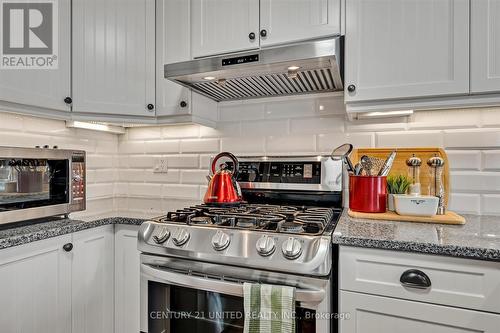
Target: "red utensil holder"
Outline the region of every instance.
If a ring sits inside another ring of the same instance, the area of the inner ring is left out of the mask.
[[[353,211],[369,213],[382,213],[386,212],[387,196],[387,181],[385,176],[359,176],[349,175],[349,208]]]

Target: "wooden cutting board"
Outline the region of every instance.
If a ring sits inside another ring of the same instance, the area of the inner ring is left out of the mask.
[[[453,212],[449,211],[444,215],[437,215],[433,217],[407,216],[400,215],[394,212],[388,211],[385,213],[368,213],[356,212],[349,210],[348,215],[353,218],[365,219],[382,220],[394,221],[411,222],[430,223],[451,224],[460,225],[465,224],[466,221],[465,218]]]
[[[420,169],[420,179],[422,195],[428,195],[428,190],[431,180],[430,173],[430,169],[427,164],[428,159],[436,155],[444,159],[445,163],[443,171],[443,182],[445,193],[445,204],[448,204],[450,190],[449,181],[449,162],[446,154],[443,149],[435,147],[417,147],[413,148],[361,148],[353,150],[351,157],[354,166],[359,161],[363,155],[379,158],[385,160],[393,150],[397,151],[396,157],[390,172],[389,176],[403,175],[408,176],[409,174],[408,168],[405,161],[414,154],[422,160],[422,165]]]

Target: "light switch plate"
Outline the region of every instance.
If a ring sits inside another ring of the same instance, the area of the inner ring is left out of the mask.
[[[155,159],[154,169],[154,173],[167,173],[168,171],[168,162],[167,158],[162,157],[160,158]]]

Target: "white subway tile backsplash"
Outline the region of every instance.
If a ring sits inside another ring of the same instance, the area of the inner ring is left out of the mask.
[[[87,197],[90,198],[109,197],[113,197],[114,193],[114,185],[111,181],[111,183],[93,184],[87,184]]]
[[[195,185],[181,185],[167,184],[163,185],[162,196],[165,197],[179,199],[188,199],[195,200],[200,198],[199,186]]]
[[[142,183],[129,183],[129,188],[128,186],[129,194],[129,195],[134,196],[144,196],[153,197],[157,198],[161,196],[162,192],[162,186],[164,186],[160,184]]]
[[[496,107],[497,108],[484,108],[480,110],[481,121],[481,125],[484,127],[500,127],[500,108]]]
[[[144,141],[120,141],[119,144],[119,152],[122,154],[143,154],[145,151],[145,146]]]
[[[109,169],[114,167],[114,161],[113,163],[114,156],[110,155],[92,154],[87,154],[86,159],[87,157],[87,162],[88,166],[87,167],[91,169]]]
[[[484,166],[484,170],[500,170],[500,150],[493,150],[489,151],[483,151]]]
[[[255,137],[252,136],[248,137],[229,137],[221,139],[221,151],[228,151],[232,152],[236,154],[253,154],[258,153],[263,154],[265,150],[265,145],[263,137]]]
[[[396,132],[376,132],[376,140],[377,147],[443,147],[443,135],[442,131],[398,131]]]
[[[484,194],[486,195],[482,195],[482,214],[485,214],[500,215],[500,194]]]
[[[186,125],[168,126],[164,126],[161,130],[163,138],[169,139],[192,138],[198,137],[200,134],[200,128],[201,126],[192,124],[194,125]],[[159,138],[158,136],[157,137],[153,137],[150,139],[155,139]]]
[[[186,140],[181,140],[180,145],[180,153],[199,153],[218,152],[220,149],[220,144],[218,139],[190,139]]]
[[[178,153],[180,149],[180,144],[178,140],[164,140],[160,141],[145,141],[144,144],[144,151],[142,152],[149,153],[163,154],[172,153]]]
[[[288,134],[289,130],[288,120],[262,120],[258,121],[248,121],[242,122],[241,127],[241,135],[245,137],[265,136],[277,134],[286,135]]]
[[[231,103],[223,104],[219,105],[219,117],[220,121],[236,121],[255,120],[264,118],[264,114],[265,104],[259,104],[239,102],[233,102]]]
[[[451,187],[452,191],[471,192],[481,192],[485,193],[495,191],[500,192],[500,178],[497,172],[478,172],[452,171],[450,173],[451,183]]]
[[[181,173],[181,183],[184,184],[196,184],[203,185],[207,184],[208,167],[207,170],[182,170]]]
[[[271,153],[275,153],[279,154],[283,153],[292,154],[301,154],[309,152],[314,152],[316,147],[316,141],[314,135],[296,135],[294,136],[270,136],[266,138],[266,152]]]
[[[0,128],[5,130],[14,131],[22,131],[24,127],[24,120],[22,116],[14,114],[0,112]]]
[[[453,130],[445,131],[444,138],[445,139],[444,144],[446,148],[500,148],[500,130],[496,129],[485,129],[481,129],[467,130]]]
[[[118,177],[119,181],[124,182],[136,182],[159,183],[180,183],[180,170],[169,169],[167,173],[155,173],[151,170],[135,169],[120,169],[118,172]]]
[[[200,126],[200,137],[208,137],[217,138],[231,136],[241,136],[241,122],[219,122],[216,128],[213,128],[204,126]]]
[[[199,166],[199,156],[197,155],[190,155],[184,154],[186,155],[170,155],[166,156],[168,168],[198,168]]]
[[[290,134],[317,134],[321,133],[342,132],[344,131],[344,121],[343,117],[335,117],[318,117],[308,118],[290,119]]]
[[[473,150],[472,151],[454,150],[446,150],[451,169],[454,170],[466,169],[471,170],[481,170],[481,152]]]
[[[134,127],[136,128],[131,128],[127,131],[126,136],[129,140],[139,140],[152,139],[156,139],[161,137],[161,128],[159,127]]]
[[[155,159],[158,157],[151,155],[129,155],[125,157],[123,157],[124,160],[120,159],[120,167],[138,168],[149,169],[153,169],[155,164]]]
[[[374,133],[334,133],[332,134],[321,134],[317,136],[317,140],[318,146],[317,151],[324,153],[331,153],[333,149],[344,143],[351,143],[355,148],[370,147],[374,146]]]
[[[481,207],[480,202],[480,195],[478,194],[455,193],[451,193],[450,196],[448,209],[459,213],[480,214]]]

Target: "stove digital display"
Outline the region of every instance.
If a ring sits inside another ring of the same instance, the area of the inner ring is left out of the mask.
[[[293,183],[320,184],[321,180],[321,162],[240,162],[239,167],[238,181],[245,182],[259,182],[282,183]]]

